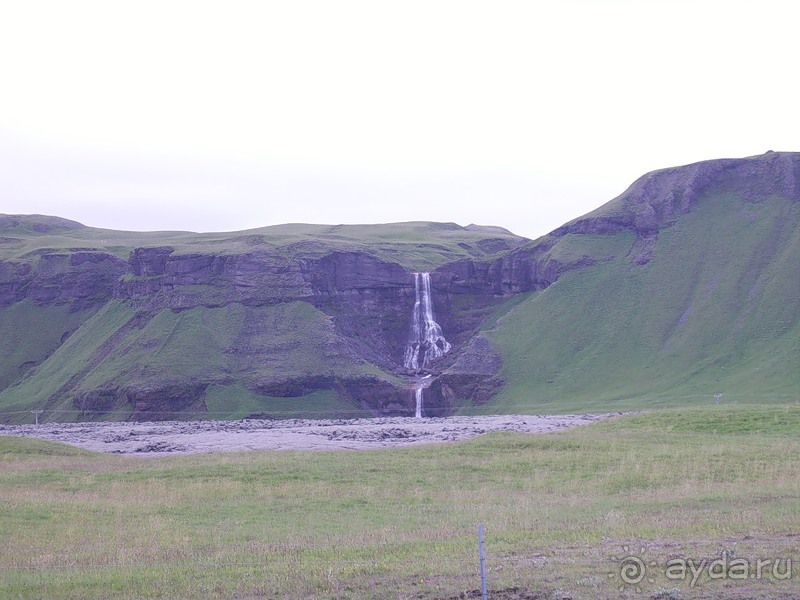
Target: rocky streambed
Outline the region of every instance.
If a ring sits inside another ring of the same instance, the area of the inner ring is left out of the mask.
[[[191,421],[139,422],[52,423],[37,425],[0,425],[0,435],[26,436],[61,442],[91,450],[111,453],[156,456],[180,454],[258,450],[354,450],[462,440],[492,431],[514,431],[534,434],[558,431],[615,416],[622,413],[535,416],[531,415],[469,416],[430,418],[393,417],[389,418],[314,420],[293,419],[285,420]]]

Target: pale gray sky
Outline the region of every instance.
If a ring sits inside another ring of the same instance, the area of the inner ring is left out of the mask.
[[[797,26],[800,4],[792,0],[705,0],[401,1],[180,2],[169,0],[45,2],[0,2],[0,212],[55,214],[96,226],[124,229],[234,230],[286,222],[357,223],[423,220],[499,225],[534,238],[614,197],[645,171],[707,159],[753,155],[769,150],[799,150]]]

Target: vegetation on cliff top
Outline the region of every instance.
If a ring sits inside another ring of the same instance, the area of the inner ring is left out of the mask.
[[[525,244],[529,240],[497,227],[462,226],[452,223],[412,222],[377,225],[340,225],[286,224],[235,232],[200,233],[188,232],[130,232],[94,228],[58,218],[32,215],[0,215],[0,260],[29,260],[44,252],[66,252],[92,250],[102,251],[127,259],[132,250],[139,247],[172,247],[176,254],[202,253],[207,254],[239,254],[251,252],[266,252],[290,258],[322,256],[332,251],[357,252],[389,262],[395,262],[410,270],[430,271],[443,264],[461,259],[489,258]]]

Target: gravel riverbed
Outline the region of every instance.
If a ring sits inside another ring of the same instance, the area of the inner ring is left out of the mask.
[[[434,418],[390,417],[386,418],[315,420],[296,419],[280,420],[251,419],[231,421],[45,423],[40,425],[0,425],[0,434],[33,437],[62,442],[90,450],[112,453],[162,456],[160,455],[258,450],[355,450],[463,440],[491,431],[514,431],[534,434],[553,432],[615,416],[621,413],[573,415],[544,415],[463,416]]]

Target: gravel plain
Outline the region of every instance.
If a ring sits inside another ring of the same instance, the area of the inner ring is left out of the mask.
[[[94,422],[84,423],[48,423],[37,425],[0,425],[0,435],[26,436],[62,442],[90,450],[112,453],[161,456],[161,455],[258,450],[355,450],[463,440],[491,431],[514,431],[534,434],[553,432],[615,416],[621,413],[537,416],[533,415],[465,416],[433,418],[390,417],[384,418],[315,420],[296,419],[278,420],[252,419],[233,421]]]

